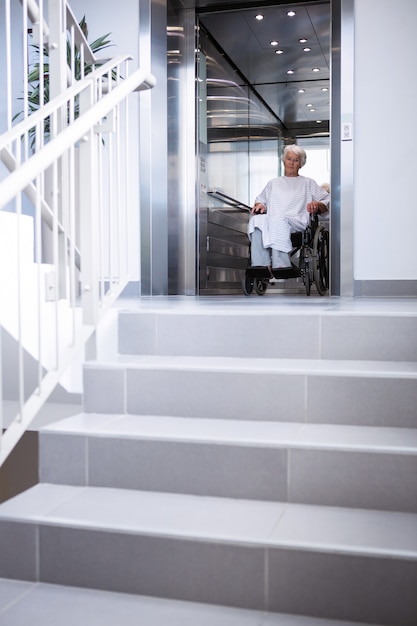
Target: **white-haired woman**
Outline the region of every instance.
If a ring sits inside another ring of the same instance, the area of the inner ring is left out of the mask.
[[[256,197],[248,227],[248,235],[251,241],[251,266],[266,266],[276,268],[291,267],[289,253],[292,249],[291,238],[291,233],[305,230],[308,224],[310,212],[322,214],[328,211],[330,197],[328,193],[316,183],[313,179],[299,175],[299,171],[306,162],[306,153],[302,148],[296,145],[287,145],[283,151],[282,160],[284,167],[284,175],[270,180],[260,194]]]

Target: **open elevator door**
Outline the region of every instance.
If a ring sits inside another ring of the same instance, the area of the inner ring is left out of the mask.
[[[197,17],[197,74],[198,254],[199,258],[198,287],[199,294],[242,293],[241,280],[248,262],[249,244],[246,234],[248,211],[241,208],[253,204],[254,198],[270,179],[281,174],[280,154],[285,143],[307,142],[309,150],[329,141],[330,3],[305,2],[293,4],[297,15],[293,20],[287,15],[289,5],[275,3],[258,9],[236,9],[236,4],[223,2],[211,10],[202,8]],[[287,282],[276,287],[303,292],[303,287]],[[293,75],[287,74],[285,57],[293,60]],[[308,41],[310,53],[302,51],[301,32]],[[264,14],[262,30],[257,26],[256,14]],[[279,34],[282,47],[274,48],[272,39]]]

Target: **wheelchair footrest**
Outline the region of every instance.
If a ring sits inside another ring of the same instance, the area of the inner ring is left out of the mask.
[[[267,279],[272,278],[271,272],[269,268],[266,266],[251,266],[246,269],[246,277],[252,278]]]
[[[291,267],[279,268],[272,268],[272,273],[275,279],[283,279],[296,278],[301,276],[301,271],[297,266],[293,265]]]

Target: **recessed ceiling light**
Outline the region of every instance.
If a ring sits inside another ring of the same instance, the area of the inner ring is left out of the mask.
[[[311,70],[314,72],[319,72],[320,70],[320,68],[316,68],[318,67],[314,68]]]
[[[296,12],[293,10],[291,10],[287,12],[287,16],[292,17],[296,15]]]
[[[305,93],[305,89],[301,89],[303,88],[299,89],[298,88],[298,93]]]
[[[264,19],[264,16],[261,14],[257,14],[255,17],[256,20],[260,21]]]
[[[287,74],[293,74],[294,72],[294,70],[290,69],[288,71],[287,69]]]
[[[308,110],[310,110],[310,112],[315,112],[315,110],[316,109],[312,108]]]
[[[272,40],[270,43],[271,46],[276,46],[280,43],[276,40]]]
[[[326,92],[328,91],[328,88],[327,87],[323,87],[322,86],[321,91]]]
[[[305,43],[307,42],[307,38],[300,38],[299,41],[301,43]]]
[[[322,120],[316,120],[317,125],[318,124],[321,124],[322,122]]]
[[[313,107],[314,106],[310,103],[305,106],[309,107]]]
[[[309,47],[304,47],[303,50],[305,52],[310,52],[311,50],[311,48]]]
[[[282,54],[283,54],[284,51],[281,49],[279,49],[274,52],[279,55]]]

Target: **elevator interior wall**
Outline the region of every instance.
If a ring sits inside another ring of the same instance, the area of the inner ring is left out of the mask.
[[[278,175],[280,166],[279,157],[282,125],[217,46],[200,23],[198,45],[197,72],[198,125],[198,178],[199,294],[241,293],[242,277],[248,263],[249,243],[246,233],[249,211],[243,205],[250,206],[256,193],[263,187],[269,178]],[[214,190],[228,197],[225,202],[221,196],[213,194]]]

